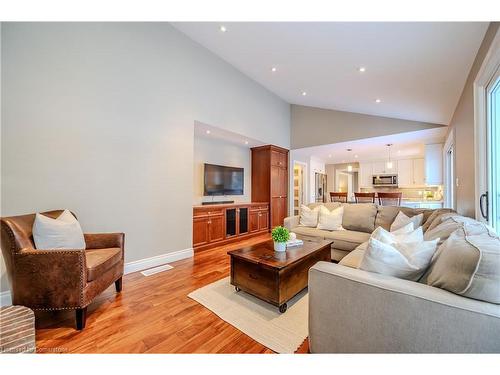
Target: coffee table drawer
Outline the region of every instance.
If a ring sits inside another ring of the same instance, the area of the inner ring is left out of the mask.
[[[277,304],[279,303],[279,289],[277,285],[277,272],[260,266],[256,264],[234,258],[232,259],[231,276],[231,283],[236,286],[258,297]]]

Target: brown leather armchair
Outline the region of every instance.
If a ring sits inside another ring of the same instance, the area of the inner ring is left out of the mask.
[[[32,230],[35,214],[24,215],[1,218],[1,247],[7,270],[12,297],[12,304],[17,305],[23,305],[35,310],[61,310],[74,309],[76,313],[76,325],[78,330],[85,328],[87,306],[102,292],[114,282],[117,292],[121,292],[124,267],[124,233],[90,234],[84,234],[86,245],[86,250],[35,250],[32,234]],[[51,218],[57,218],[63,211],[57,210],[42,213]]]

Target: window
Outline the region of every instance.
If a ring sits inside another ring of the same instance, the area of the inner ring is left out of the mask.
[[[487,87],[487,157],[486,159],[488,168],[487,173],[488,191],[483,199],[484,203],[480,202],[481,207],[483,216],[487,219],[488,223],[495,229],[497,233],[500,233],[500,141],[500,82],[499,71],[497,71],[493,79]]]
[[[500,234],[500,33],[497,33],[478,73],[474,85],[475,134],[475,156],[476,218],[492,226]]]
[[[448,137],[444,146],[443,150],[444,156],[443,161],[444,159],[444,207],[449,208],[455,209],[455,169],[454,132],[451,132]]]

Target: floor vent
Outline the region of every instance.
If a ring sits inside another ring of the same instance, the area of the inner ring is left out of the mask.
[[[154,274],[155,274],[172,269],[173,267],[167,264],[160,266],[145,270],[140,273],[145,276],[150,276]]]

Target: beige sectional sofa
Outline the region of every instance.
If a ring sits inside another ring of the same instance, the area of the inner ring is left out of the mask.
[[[446,210],[429,210],[398,207],[379,207],[370,204],[345,205],[343,224],[345,231],[332,232],[298,226],[298,217],[287,218],[285,224],[290,229],[306,238],[328,238],[333,240],[332,257],[341,263],[319,262],[309,270],[309,345],[311,353],[500,353],[500,240],[497,235],[487,229],[476,230],[481,224]],[[364,254],[371,231],[380,226],[388,229],[400,210],[408,216],[423,213],[424,239],[443,234],[443,241],[424,276],[417,282],[357,269]],[[459,266],[458,278],[451,274],[437,276],[432,273]],[[466,288],[448,291],[464,282],[462,272],[472,272],[473,277],[465,280]],[[454,264],[444,256],[444,250],[449,255],[457,254]],[[471,271],[471,256],[477,259],[477,266]],[[465,230],[466,226],[461,222],[472,222],[470,229]],[[326,204],[331,210],[339,204]],[[464,236],[455,234],[463,230]]]
[[[424,231],[427,220],[433,212],[442,213],[452,211],[448,209],[435,210],[425,209],[417,209],[405,207],[381,206],[369,203],[351,204],[333,203],[314,203],[307,206],[312,209],[322,204],[330,210],[332,210],[343,205],[344,209],[342,224],[344,231],[328,231],[299,225],[299,216],[286,217],[284,221],[284,226],[306,240],[323,239],[329,239],[334,241],[332,245],[332,260],[339,261],[360,245],[368,240],[372,232],[379,226],[389,230],[390,226],[400,210],[409,217],[422,213],[424,214],[423,221]]]

